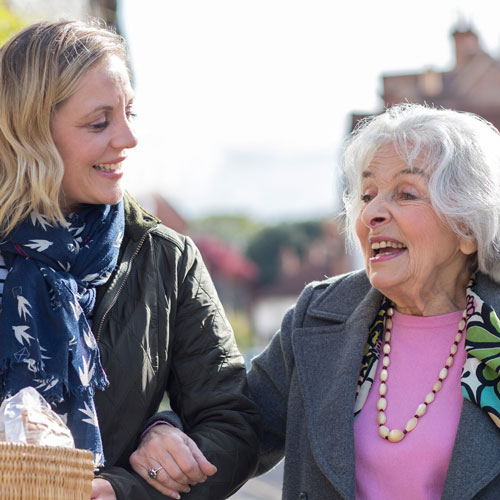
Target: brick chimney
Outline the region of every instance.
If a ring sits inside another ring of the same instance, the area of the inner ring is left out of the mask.
[[[456,63],[455,65],[457,69],[467,63],[472,57],[481,51],[479,43],[478,36],[473,31],[469,30],[461,31],[457,30],[453,32],[455,44]]]

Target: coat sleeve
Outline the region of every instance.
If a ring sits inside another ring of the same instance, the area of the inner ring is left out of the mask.
[[[166,388],[173,413],[160,413],[153,415],[145,425],[164,418],[176,424],[171,417],[177,415],[180,419],[180,427],[194,440],[205,455],[218,469],[216,474],[208,478],[206,482],[192,487],[190,493],[181,495],[184,500],[222,500],[233,494],[255,471],[258,454],[261,428],[259,410],[249,397],[245,365],[209,274],[195,245],[187,237],[185,248],[177,265],[176,273],[172,272],[162,278],[168,287],[176,289],[171,296],[170,337],[169,359],[171,363]],[[109,481],[112,485],[118,500],[158,500],[167,498],[128,468],[109,466],[99,476]]]
[[[285,449],[286,428],[290,382],[295,368],[292,345],[292,333],[299,320],[297,310],[306,310],[312,295],[312,289],[309,285],[302,293],[296,306],[288,311],[284,317],[280,329],[273,337],[266,349],[259,355],[252,360],[251,366],[248,376],[249,387],[252,400],[257,404],[261,413],[263,432],[256,475],[263,474],[272,468],[284,457]]]
[[[180,269],[178,299],[172,350],[172,368],[168,381],[168,392],[172,409],[181,419],[184,430],[197,444],[209,461],[216,465],[218,472],[204,483],[193,487],[191,493],[182,496],[186,499],[224,499],[238,489],[254,472],[259,449],[260,416],[256,406],[249,397],[244,360],[237,348],[234,336],[207,270],[197,249],[188,238]]]

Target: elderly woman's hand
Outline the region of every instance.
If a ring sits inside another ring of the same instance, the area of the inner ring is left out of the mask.
[[[190,486],[203,482],[217,471],[216,467],[208,461],[193,440],[177,428],[164,424],[158,424],[149,430],[144,436],[138,448],[130,457],[130,463],[134,471],[163,494],[175,498],[180,498],[180,493],[186,493],[190,491]]]
[[[92,481],[91,500],[116,500],[116,496],[112,487],[110,483],[106,480],[102,478],[96,478]]]

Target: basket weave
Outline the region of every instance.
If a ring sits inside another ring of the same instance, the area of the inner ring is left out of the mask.
[[[94,476],[93,455],[90,451],[86,450],[57,447],[0,442],[0,499],[5,500],[89,500],[91,495],[91,484]]]

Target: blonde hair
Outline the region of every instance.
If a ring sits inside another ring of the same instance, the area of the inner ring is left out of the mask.
[[[21,31],[0,48],[0,236],[4,237],[33,211],[42,214],[51,222],[64,224],[64,217],[58,205],[64,167],[51,135],[51,119],[55,109],[73,93],[88,70],[108,56],[116,55],[127,63],[126,51],[123,38],[106,28],[99,22],[60,21],[36,23]]]

